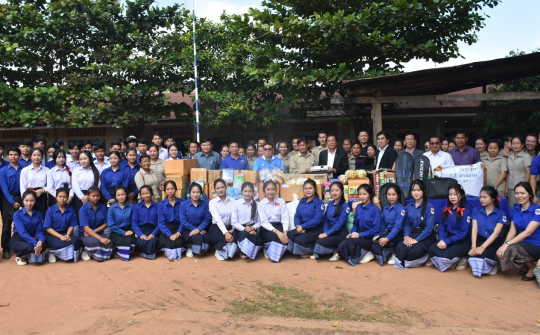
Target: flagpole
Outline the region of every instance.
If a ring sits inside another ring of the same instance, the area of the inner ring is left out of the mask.
[[[199,108],[198,85],[197,62],[196,42],[196,38],[195,15],[195,0],[193,0],[193,36],[194,58],[194,73],[195,89],[195,93],[196,115],[196,120],[197,142],[201,143],[200,142],[200,138],[199,115]]]

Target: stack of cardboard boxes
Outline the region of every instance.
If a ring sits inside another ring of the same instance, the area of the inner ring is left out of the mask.
[[[186,193],[187,185],[190,180],[190,176],[192,168],[197,168],[198,164],[198,160],[184,159],[178,160],[164,161],[164,171],[166,176],[166,180],[171,180],[175,182],[178,188],[176,196],[180,198],[186,198]],[[163,193],[161,198],[165,199],[166,195]]]

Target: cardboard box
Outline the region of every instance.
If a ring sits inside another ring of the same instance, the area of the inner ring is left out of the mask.
[[[209,186],[207,183],[204,187],[204,192],[207,196],[209,199],[209,194],[210,194],[209,190]]]
[[[367,178],[363,178],[365,179],[352,179],[348,180],[348,186],[351,187],[357,187],[364,184],[370,184],[370,180]]]
[[[258,190],[257,190],[259,201],[264,199],[266,197],[263,191],[263,184],[261,183],[258,184]],[[277,184],[276,197],[278,197],[282,198],[281,194],[282,190],[282,186],[279,184]],[[291,201],[293,200],[288,200]]]
[[[207,186],[209,186],[209,193],[207,194],[209,199],[213,199],[217,197],[217,195],[215,191],[214,186],[215,185],[211,184]]]
[[[208,170],[208,183],[209,185],[213,185],[216,179],[221,179],[222,173],[222,171],[220,170]]]
[[[200,181],[204,181],[206,184],[208,180],[208,169],[202,168],[192,168],[190,174],[190,180],[193,181],[197,180]]]
[[[260,182],[259,173],[258,171],[244,170],[240,170],[239,172],[245,173],[244,174],[245,183],[246,182],[250,182],[254,184],[259,184]],[[237,171],[235,169],[235,172],[237,172]]]
[[[172,160],[164,162],[164,171],[165,175],[180,175],[189,176],[192,168],[198,168],[198,159],[180,159],[178,160]]]
[[[290,175],[285,175],[287,176],[287,180],[302,178],[316,180],[320,181],[321,183],[327,181],[328,181],[328,175],[326,174],[288,174]]]
[[[167,175],[165,180],[171,180],[175,182],[177,186],[178,189],[185,189],[187,188],[187,184],[189,181],[189,176],[187,175],[184,176],[180,175],[169,175],[168,177]]]
[[[288,202],[294,200],[293,195],[294,193],[298,194],[299,199],[301,199],[305,197],[305,195],[303,191],[303,185],[299,185],[283,184],[285,185],[281,185],[280,197],[286,201]],[[321,184],[317,184],[317,192],[320,198],[324,199],[323,188]],[[261,194],[262,192],[262,185],[261,187]]]

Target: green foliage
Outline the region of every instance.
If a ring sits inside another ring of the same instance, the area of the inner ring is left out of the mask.
[[[283,105],[290,109],[292,116],[304,117],[307,110],[321,110],[329,107],[329,98],[336,93],[345,95],[342,80],[391,74],[401,71],[405,63],[413,59],[423,59],[441,63],[460,56],[458,42],[475,43],[477,39],[476,33],[484,26],[484,18],[481,12],[483,6],[493,7],[498,4],[498,0],[397,0],[381,2],[350,0],[264,0],[260,10],[251,8],[247,14],[235,18],[240,25],[249,25],[251,38],[247,41],[249,50],[253,54],[244,70],[254,80],[263,80],[267,87],[283,94]]]
[[[540,108],[535,111],[525,111],[485,112],[481,112],[476,115],[474,122],[476,125],[481,126],[480,134],[487,138],[493,138],[500,139],[505,135],[509,135],[533,133],[540,133]],[[540,91],[540,76],[534,76],[515,80],[507,81],[489,89],[489,92],[521,92]],[[534,100],[523,100],[519,101],[509,101],[491,102],[488,104],[492,106],[505,105],[513,105],[532,104],[536,103],[540,105],[540,101]],[[516,52],[512,51],[509,56],[512,57],[526,54],[524,52]],[[534,52],[540,52],[539,49]]]

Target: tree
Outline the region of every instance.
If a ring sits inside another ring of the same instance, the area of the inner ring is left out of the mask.
[[[293,117],[304,117],[307,110],[329,109],[329,98],[336,93],[346,95],[341,80],[392,74],[401,71],[405,63],[413,59],[423,59],[441,63],[460,56],[457,42],[475,43],[477,39],[476,33],[484,26],[484,17],[480,12],[483,6],[493,7],[498,4],[498,0],[434,0],[416,1],[400,0],[379,2],[351,0],[264,0],[261,9],[251,8],[247,14],[235,17],[239,25],[249,25],[248,50],[253,54],[245,68],[246,73],[255,80],[262,80],[266,86],[283,95],[283,106],[289,108]]]
[[[165,92],[190,92],[189,77],[185,76],[178,61],[178,54],[168,54],[170,36],[185,34],[189,20],[189,12],[177,5],[163,8],[151,7],[153,0],[128,1],[124,4],[114,0],[87,0],[33,1],[13,0],[0,6],[0,36],[3,43],[0,47],[0,75],[2,79],[0,86],[0,125],[7,127],[19,124],[30,128],[41,122],[56,128],[70,126],[81,127],[99,123],[108,123],[118,127],[139,125],[138,132],[144,121],[153,122],[175,111],[177,116],[190,118],[190,106],[169,104]]]
[[[496,138],[500,139],[506,135],[536,133],[540,132],[540,109],[533,111],[484,112],[482,111],[475,115],[474,124],[481,126],[480,134],[487,138]],[[521,92],[540,91],[540,76],[534,76],[530,77],[500,83],[489,88],[489,92]],[[492,106],[503,105],[516,105],[538,103],[540,104],[540,101],[530,100],[510,101],[491,102],[488,104]],[[522,51],[511,51],[509,57],[524,55],[526,53]],[[539,49],[533,52],[540,52]]]

